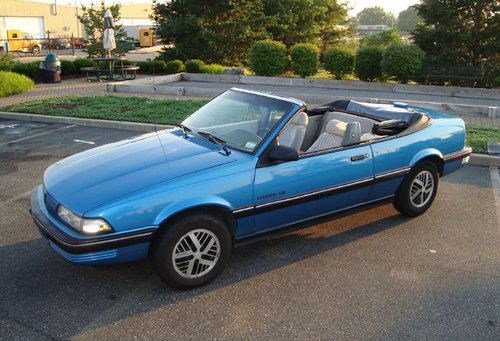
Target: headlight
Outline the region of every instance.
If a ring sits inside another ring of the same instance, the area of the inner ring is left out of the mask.
[[[60,219],[70,226],[76,230],[85,234],[99,234],[109,232],[113,230],[104,220],[96,218],[87,219],[79,216],[75,214],[61,205],[59,205],[57,212]]]

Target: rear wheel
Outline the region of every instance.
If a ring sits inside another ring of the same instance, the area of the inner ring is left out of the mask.
[[[438,181],[439,177],[437,169],[434,163],[430,162],[423,162],[423,163],[416,165],[405,178],[398,189],[394,202],[394,207],[402,214],[409,217],[415,217],[425,212],[432,204],[436,195],[438,187]]]
[[[225,223],[219,218],[206,214],[194,214],[177,220],[163,233],[155,243],[152,250],[152,264],[157,274],[170,286],[181,289],[189,289],[203,285],[212,280],[223,271],[231,252],[232,246],[231,236]]]
[[[38,46],[33,46],[31,51],[32,53],[32,54],[36,55],[40,53],[40,47]]]

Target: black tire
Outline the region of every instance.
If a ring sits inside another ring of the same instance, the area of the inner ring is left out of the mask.
[[[174,220],[171,226],[167,226],[163,232],[154,241],[151,252],[151,259],[154,270],[163,281],[174,288],[183,289],[189,289],[201,286],[209,282],[219,275],[224,269],[232,251],[232,239],[228,228],[222,219],[208,214],[200,213],[193,214]],[[181,266],[174,265],[174,249],[182,251],[186,250],[185,245],[191,249],[186,252],[196,253],[194,251],[204,254],[191,255],[183,257],[175,262]],[[196,245],[192,243],[192,239],[186,236],[189,232],[193,232],[198,236],[200,236],[202,249],[197,251]],[[214,246],[206,253],[202,253],[208,246],[211,239],[215,240],[213,245],[218,244],[218,259],[215,255]],[[182,265],[192,263],[191,273],[188,274],[189,267],[183,272]],[[205,270],[200,272],[200,276],[195,278],[187,278],[186,276],[198,275],[194,272],[205,268]],[[204,261],[213,262],[215,258],[214,266],[211,267],[200,262]],[[181,246],[177,244],[183,240],[185,241]]]
[[[37,55],[40,53],[40,47],[36,46],[33,46],[32,49],[32,54]]]
[[[438,187],[439,176],[437,168],[435,164],[429,161],[425,161],[414,166],[410,172],[406,175],[397,192],[393,203],[394,207],[402,214],[408,217],[415,217],[424,213],[432,204],[437,193]],[[412,193],[418,192],[420,184],[415,183],[413,191],[411,186],[416,178],[419,182],[422,177],[428,179],[428,175],[432,176],[432,187],[429,185],[425,188],[433,188],[432,192],[421,194],[416,196],[415,200],[411,198]],[[418,180],[417,177],[421,177]]]

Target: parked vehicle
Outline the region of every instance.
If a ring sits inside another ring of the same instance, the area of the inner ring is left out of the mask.
[[[32,215],[42,235],[57,252],[70,261],[82,264],[107,264],[139,260],[149,257],[158,275],[170,285],[179,288],[190,288],[202,285],[215,278],[223,269],[229,258],[233,244],[270,233],[277,233],[332,217],[340,213],[376,204],[390,202],[405,216],[414,217],[424,213],[435,199],[439,178],[459,169],[467,160],[472,150],[465,146],[465,126],[462,120],[434,111],[408,107],[400,102],[393,105],[372,104],[346,100],[333,102],[322,107],[309,109],[299,100],[232,88],[211,101],[187,118],[178,127],[91,149],[56,162],[45,171],[42,184],[33,189],[31,201]]]
[[[55,39],[51,39],[44,42],[44,47],[45,49],[54,50],[60,50],[72,48],[70,43],[67,39],[57,38],[53,38]]]
[[[9,45],[9,52],[21,52],[26,53],[39,54],[41,50],[41,43],[37,40],[33,39],[31,35],[21,32],[21,30],[7,30],[7,41]]]
[[[80,49],[88,47],[90,44],[88,40],[80,38],[76,38],[72,40],[74,41],[73,42],[74,48]],[[71,44],[70,45],[71,47]]]

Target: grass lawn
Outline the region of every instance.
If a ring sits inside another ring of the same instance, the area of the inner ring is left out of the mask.
[[[15,104],[0,109],[6,111],[58,116],[63,116],[98,119],[166,124],[177,124],[208,101],[202,100],[154,100],[142,97],[95,96],[97,97],[59,97],[50,99],[38,100]],[[487,153],[487,141],[500,141],[500,129],[495,127],[488,127],[472,125],[467,125],[467,144],[472,147],[474,153]]]
[[[471,125],[467,125],[466,130],[467,128],[466,134],[467,144],[473,148],[473,153],[487,154],[487,142],[492,141],[500,142],[500,128],[496,127],[490,127]]]
[[[82,97],[58,97],[49,99],[38,100],[15,104],[0,109],[6,111],[47,115],[113,120],[165,124],[176,124],[180,122],[187,116],[195,111],[208,101],[202,100],[154,100],[144,97],[92,96],[86,96]]]

